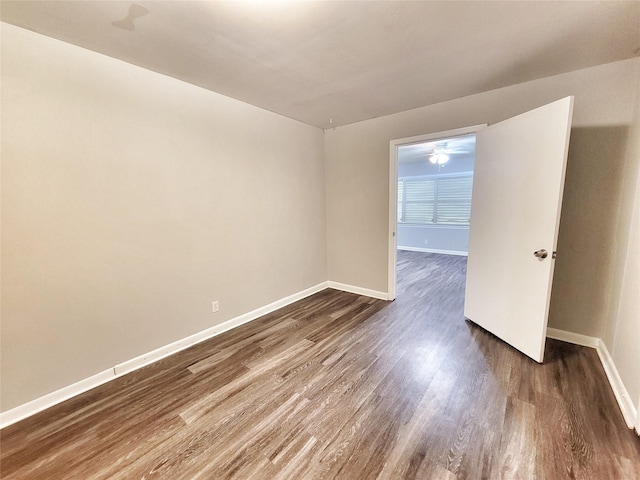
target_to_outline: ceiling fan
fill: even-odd
[[[449,161],[451,152],[452,153],[451,149],[443,148],[436,148],[429,156],[429,162],[435,165],[436,164],[440,165],[444,164]]]
[[[473,156],[475,149],[475,135],[464,135],[457,137],[441,138],[429,141],[406,145],[399,147],[399,160],[404,162],[427,161],[434,165],[443,165],[449,161],[452,157]]]
[[[424,145],[427,147],[426,152],[430,163],[437,165],[442,165],[446,163],[450,160],[451,155],[466,155],[474,153],[475,137],[460,137],[442,141],[437,141]]]

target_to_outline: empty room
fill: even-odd
[[[1,186],[0,250],[0,478],[12,479],[632,479],[640,475],[640,2],[348,1],[0,1]]]

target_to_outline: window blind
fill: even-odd
[[[447,224],[468,225],[470,220],[473,174],[468,174],[442,177],[419,177],[415,178],[409,177],[400,178],[398,182],[398,222],[403,223],[428,224]]]

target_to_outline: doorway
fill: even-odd
[[[557,246],[557,241],[574,97],[569,96],[486,127],[476,127],[392,141],[390,148],[389,270],[389,299],[396,298],[398,155],[400,146],[476,132],[476,149],[473,179],[473,205],[469,230],[469,244],[464,303],[464,317],[484,328],[537,362],[543,362],[549,308]]]
[[[390,155],[390,229],[392,233],[389,248],[389,298],[394,299],[396,295],[398,250],[434,254],[467,255],[475,147],[475,133],[486,125],[479,125],[465,128],[423,135],[392,141]]]

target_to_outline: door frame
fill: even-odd
[[[636,410],[636,414],[635,429],[637,435],[640,436],[640,397],[639,397],[637,406]]]
[[[449,130],[436,132],[398,139],[390,141],[389,170],[389,204],[388,247],[388,285],[387,294],[388,300],[394,300],[396,297],[396,279],[397,245],[397,192],[398,170],[398,147],[408,145],[416,144],[439,139],[448,138],[474,133],[486,127],[487,123],[472,126]]]

